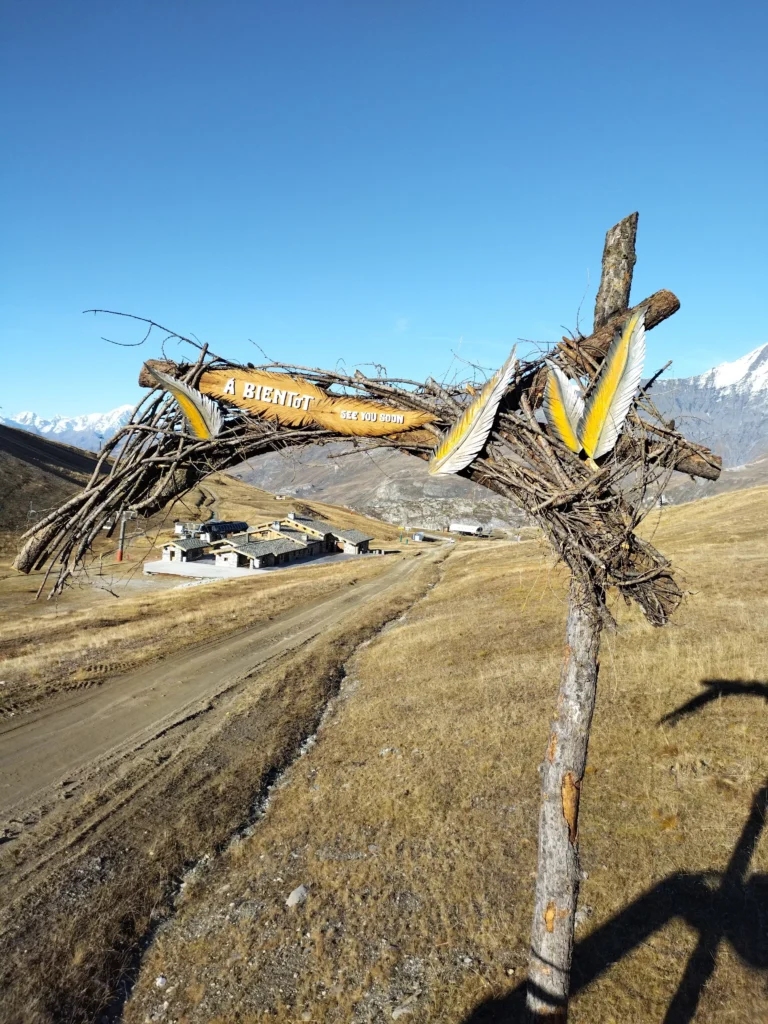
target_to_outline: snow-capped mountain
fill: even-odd
[[[652,397],[661,411],[674,420],[686,437],[704,444],[723,456],[725,468],[745,466],[768,453],[768,344],[764,344],[735,361],[723,363],[697,376],[679,379],[659,380],[653,386]]]
[[[48,437],[56,441],[92,451],[98,451],[101,445],[112,437],[128,420],[133,407],[129,405],[124,405],[106,413],[93,413],[72,417],[55,416],[50,419],[45,419],[32,412],[22,412],[7,418],[0,418],[0,422],[8,426],[20,428],[32,433]]]

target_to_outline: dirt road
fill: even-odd
[[[65,694],[35,712],[6,721],[0,730],[0,992],[0,1024],[55,1024],[92,1022],[118,1019],[143,949],[158,922],[173,911],[176,891],[191,864],[205,871],[239,834],[256,823],[271,786],[302,751],[341,684],[349,657],[390,622],[404,614],[438,581],[447,552],[436,550],[385,562],[374,579],[354,583],[234,635],[168,656],[167,660],[106,681],[101,687]]]
[[[0,823],[20,823],[35,818],[40,809],[86,783],[89,778],[139,751],[155,738],[200,715],[213,700],[243,681],[255,669],[311,640],[372,597],[386,592],[414,569],[413,560],[399,560],[373,581],[352,585],[344,592],[310,603],[265,624],[177,653],[166,661],[109,681],[105,686],[65,694],[37,712],[4,722],[0,727]]]

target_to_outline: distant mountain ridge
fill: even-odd
[[[764,344],[736,360],[722,363],[700,375],[687,378],[660,379],[653,385],[652,398],[662,413],[673,419],[686,437],[704,444],[722,456],[724,467],[731,468],[745,466],[768,453],[768,344]]]
[[[91,413],[73,417],[55,416],[50,419],[43,418],[35,413],[26,411],[7,418],[0,417],[0,424],[25,430],[31,433],[90,451],[98,451],[104,441],[109,440],[129,419],[133,406],[124,405],[106,413]]]

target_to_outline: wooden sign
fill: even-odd
[[[331,394],[307,380],[280,372],[225,368],[203,373],[197,389],[207,396],[233,404],[255,416],[290,426],[317,425],[340,434],[364,436],[383,436],[412,430],[433,421],[434,417],[427,413],[390,407],[375,401]]]

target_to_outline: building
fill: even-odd
[[[211,520],[203,524],[199,534],[201,539],[206,540],[210,543],[216,542],[232,534],[240,534],[248,530],[248,524],[243,521],[229,521]]]
[[[193,537],[181,537],[165,544],[162,549],[162,560],[188,562],[199,559],[206,554],[211,544],[201,539]]]
[[[449,532],[465,535],[478,536],[491,536],[491,526],[484,526],[476,521],[457,521],[449,523]]]
[[[248,528],[241,534],[234,535],[214,544],[216,564],[222,566],[260,568],[283,565],[336,553],[359,554],[368,553],[371,537],[356,530],[342,530],[326,522],[290,513],[284,519],[271,521],[254,528]]]
[[[215,541],[234,533],[242,533],[248,529],[248,524],[243,521],[230,521],[210,520],[204,523],[198,522],[175,522],[174,527],[174,534],[180,537],[205,539],[209,544]]]
[[[326,522],[296,515],[295,513],[289,513],[286,519],[281,521],[281,529],[294,529],[322,539],[327,552],[340,551],[345,553],[356,554],[368,553],[371,537],[357,530],[351,529],[347,530],[338,528]]]
[[[215,555],[215,565],[235,567],[244,567],[256,569],[275,566],[280,566],[317,557],[325,553],[319,541],[306,537],[296,538],[292,537],[259,539],[249,539],[249,534],[230,538],[217,547]]]
[[[335,553],[358,554],[367,553],[372,538],[358,530],[343,530],[323,521],[290,513],[284,518],[252,527],[243,521],[229,521],[211,520],[205,523],[179,522],[174,525],[174,537],[162,547],[162,563],[199,561],[201,572],[204,565],[238,569],[258,569],[288,565]]]
[[[199,537],[200,533],[203,528],[204,524],[191,522],[176,522],[174,525],[174,535],[181,537]]]

